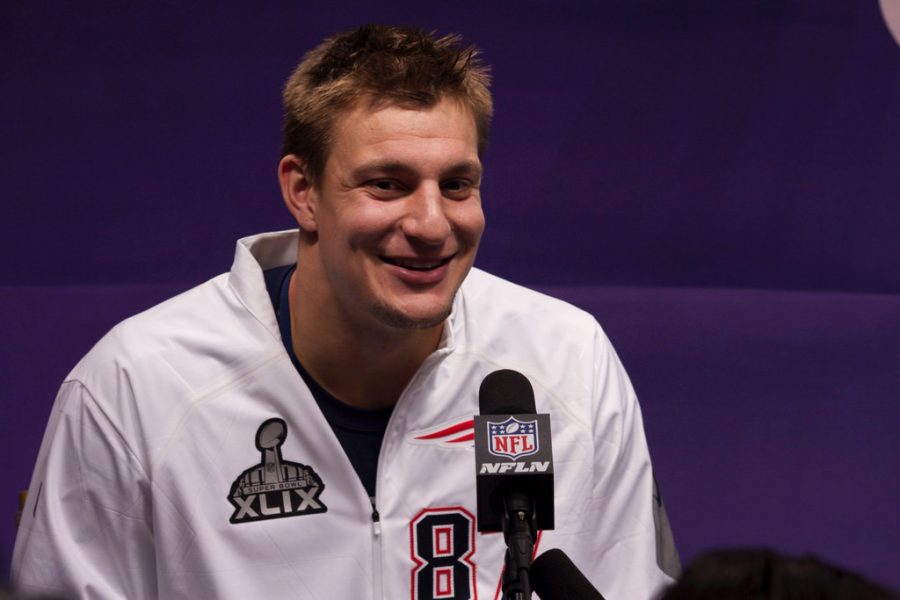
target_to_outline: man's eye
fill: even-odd
[[[377,179],[366,182],[365,186],[369,189],[372,194],[380,198],[392,198],[403,194],[405,189],[402,183],[394,179]]]
[[[393,191],[399,189],[399,185],[395,182],[390,180],[377,180],[370,182],[371,186],[379,190],[386,191]]]
[[[471,189],[471,184],[466,180],[450,180],[443,183],[442,186],[444,193],[452,197],[462,197],[468,195]]]

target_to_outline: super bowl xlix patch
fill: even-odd
[[[233,524],[327,512],[327,508],[320,498],[324,488],[322,480],[312,468],[303,464],[283,460],[281,448],[287,436],[287,425],[283,419],[271,418],[262,423],[256,433],[256,447],[261,453],[261,462],[243,471],[233,483],[228,498],[235,510],[230,519]]]

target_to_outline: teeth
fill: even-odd
[[[439,267],[446,261],[442,260],[429,263],[415,262],[410,262],[388,258],[384,258],[385,262],[408,269],[423,271],[430,270]]]
[[[423,264],[420,263],[416,264],[401,262],[396,263],[402,267],[413,270],[429,270],[434,268],[440,265],[440,262],[435,263]]]

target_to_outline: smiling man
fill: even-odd
[[[639,410],[631,385],[607,339],[590,314],[472,268],[484,226],[480,192],[481,164],[492,106],[486,69],[473,48],[462,48],[456,37],[435,38],[413,29],[368,26],[329,39],[307,55],[286,84],[284,142],[278,172],[283,198],[299,229],[240,239],[231,271],[117,326],[94,347],[63,383],[42,445],[15,549],[12,577],[25,590],[98,598],[488,599],[497,597],[506,546],[501,535],[476,533],[472,414],[478,414],[478,386],[487,374],[504,367],[522,372],[534,386],[537,411],[551,414],[555,462],[556,528],[539,536],[537,552],[559,547],[611,598],[648,599],[677,572],[677,556],[653,478]]]
[[[313,173],[308,160],[292,153],[282,158],[279,171],[284,200],[299,225],[298,263],[290,281],[291,329],[294,353],[315,380],[346,403],[363,408],[392,406],[419,366],[437,347],[456,292],[471,268],[484,226],[479,190],[481,175],[475,119],[463,99],[447,96],[428,106],[403,106],[368,98],[347,109],[333,126],[328,156],[323,173]],[[347,377],[346,365],[355,365],[354,377]]]

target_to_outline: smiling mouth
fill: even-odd
[[[390,258],[383,256],[378,257],[385,263],[414,271],[430,271],[438,268],[448,263],[454,257],[452,256],[438,260],[427,261],[419,259]]]

